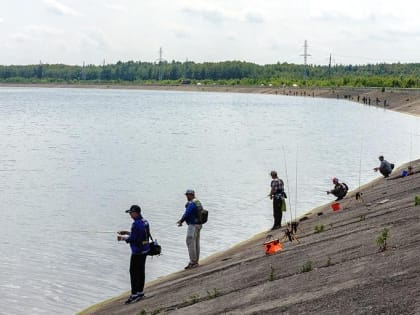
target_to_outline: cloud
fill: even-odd
[[[98,28],[89,28],[84,31],[81,35],[82,41],[82,47],[86,46],[95,48],[100,49],[107,49],[112,46],[111,41],[103,30]]]
[[[44,2],[47,6],[48,10],[49,10],[55,14],[59,15],[72,16],[80,16],[81,14],[77,11],[61,3],[56,0],[44,0]]]
[[[13,33],[15,34],[11,34],[10,37],[13,41],[20,43],[23,43],[28,41],[32,39],[31,38],[28,34],[22,33]]]
[[[4,21],[3,18],[0,17],[0,23],[2,23]]]
[[[30,25],[26,27],[25,26],[25,30],[28,34],[33,35],[44,35],[53,36],[60,35],[64,33],[65,32],[60,29],[42,25]]]
[[[263,15],[255,12],[250,12],[245,15],[245,21],[251,23],[264,23],[265,21]]]
[[[195,8],[184,8],[182,11],[185,13],[194,17],[198,17],[203,18],[203,19],[215,24],[218,24],[229,18],[223,13],[223,12],[217,9],[211,9],[201,8],[203,9]]]
[[[105,7],[111,10],[120,12],[125,13],[129,12],[128,11],[127,7],[123,6],[123,5],[116,3],[109,3],[105,4]]]

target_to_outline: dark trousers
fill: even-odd
[[[390,176],[389,175],[391,174],[391,172],[380,170],[379,170],[382,175],[386,178]]]
[[[273,227],[276,228],[277,228],[281,227],[282,215],[282,201],[281,197],[280,199],[273,198],[273,209],[274,223]]]
[[[131,255],[130,264],[130,271],[131,289],[131,293],[134,294],[141,292],[143,292],[145,281],[145,266],[147,254],[133,254]]]

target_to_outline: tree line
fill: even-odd
[[[157,84],[197,84],[244,85],[256,85],[289,86],[296,84],[301,86],[338,87],[342,86],[367,87],[420,88],[420,63],[403,64],[399,63],[388,64],[384,63],[361,65],[336,65],[331,67],[318,65],[301,65],[285,63],[262,65],[241,61],[229,61],[196,63],[191,61],[181,62],[177,61],[154,63],[150,62],[134,61],[123,62],[119,61],[115,64],[78,66],[79,65],[49,64],[0,66],[0,82],[19,83],[82,83]]]

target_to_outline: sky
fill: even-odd
[[[367,64],[387,62],[420,62],[420,0],[353,0],[349,1],[333,0],[118,0],[0,0],[0,65],[18,64],[59,63],[72,65],[114,63],[118,61],[157,61],[160,47],[166,61],[215,62],[229,60],[249,61],[259,64],[290,63],[303,64],[304,40],[308,42],[308,64],[328,65],[330,53],[332,64]]]

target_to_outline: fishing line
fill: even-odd
[[[117,231],[98,231],[80,230],[65,230],[60,232],[69,233],[81,233],[98,234],[117,234]]]
[[[288,177],[287,166],[286,161],[286,157],[284,145],[282,145],[282,147],[284,159],[285,172],[286,178],[287,189],[287,193],[289,197],[288,199],[289,203],[290,214],[291,220],[290,222],[292,222],[293,218],[292,217],[292,210],[290,197],[290,193]]]
[[[295,178],[296,176],[295,183],[295,215],[294,219],[296,220],[297,216],[298,196],[298,145],[296,145],[296,171]]]

